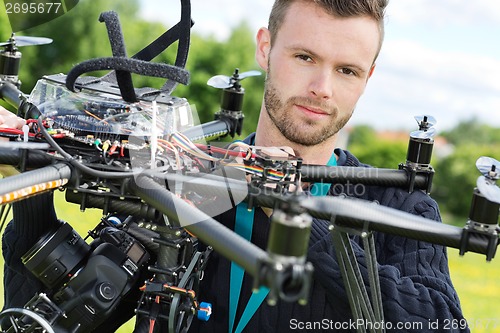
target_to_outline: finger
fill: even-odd
[[[26,120],[22,119],[23,118],[16,117],[15,126],[15,128],[19,129],[23,129],[21,128],[26,124]]]
[[[9,128],[22,129],[23,125],[27,122],[24,119],[20,118],[13,114],[11,115],[0,115],[0,127],[5,128]]]

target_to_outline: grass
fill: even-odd
[[[473,253],[467,253],[463,256],[459,256],[457,249],[448,249],[449,264],[452,280],[461,300],[463,312],[471,327],[473,333],[485,333],[500,332],[500,315],[499,311],[500,289],[499,277],[500,273],[500,258],[495,258],[490,262],[486,262],[485,256]],[[77,232],[83,236],[96,225],[101,216],[101,211],[92,209],[84,212],[80,212],[78,205],[65,203],[62,193],[56,192],[56,208],[59,218],[70,222]],[[133,332],[133,319],[116,332],[125,333]],[[444,221],[453,220],[450,216],[445,216]],[[3,285],[0,284],[0,292],[3,296]],[[453,224],[463,223],[459,221],[452,221]],[[0,265],[3,265],[3,256],[0,260]]]
[[[486,261],[486,256],[475,253],[468,252],[460,257],[458,249],[448,248],[450,274],[455,287],[460,298],[463,312],[473,333],[481,333],[500,332],[500,316],[497,305],[500,298],[500,285],[497,278],[500,273],[500,265],[499,252],[491,262]],[[461,227],[465,224],[467,218],[458,218],[445,213],[442,214],[443,220],[448,224]]]
[[[461,301],[463,312],[471,328],[471,331],[475,333],[481,333],[500,332],[500,315],[499,311],[500,289],[500,283],[497,281],[500,273],[500,263],[496,257],[490,262],[486,261],[485,256],[473,253],[467,253],[463,256],[459,256],[458,250],[454,249],[449,249],[449,261],[450,273],[454,284]]]

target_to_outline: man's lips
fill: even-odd
[[[316,116],[318,117],[330,115],[326,111],[320,108],[310,106],[302,105],[296,105],[298,104],[294,105],[301,111],[311,116]]]

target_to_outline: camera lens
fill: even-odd
[[[73,229],[69,224],[63,223],[55,232],[51,232],[37,242],[22,258],[23,264],[46,286],[51,289],[57,286],[72,275],[79,267],[81,262],[86,258],[90,251],[90,247]]]

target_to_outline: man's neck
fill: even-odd
[[[280,147],[291,147],[295,153],[295,155],[301,157],[304,163],[307,164],[326,165],[335,149],[337,140],[337,134],[321,143],[313,146],[305,146],[292,142],[285,138],[277,128],[267,119],[262,119],[262,113],[266,110],[262,110],[256,132],[255,141],[255,146]]]

